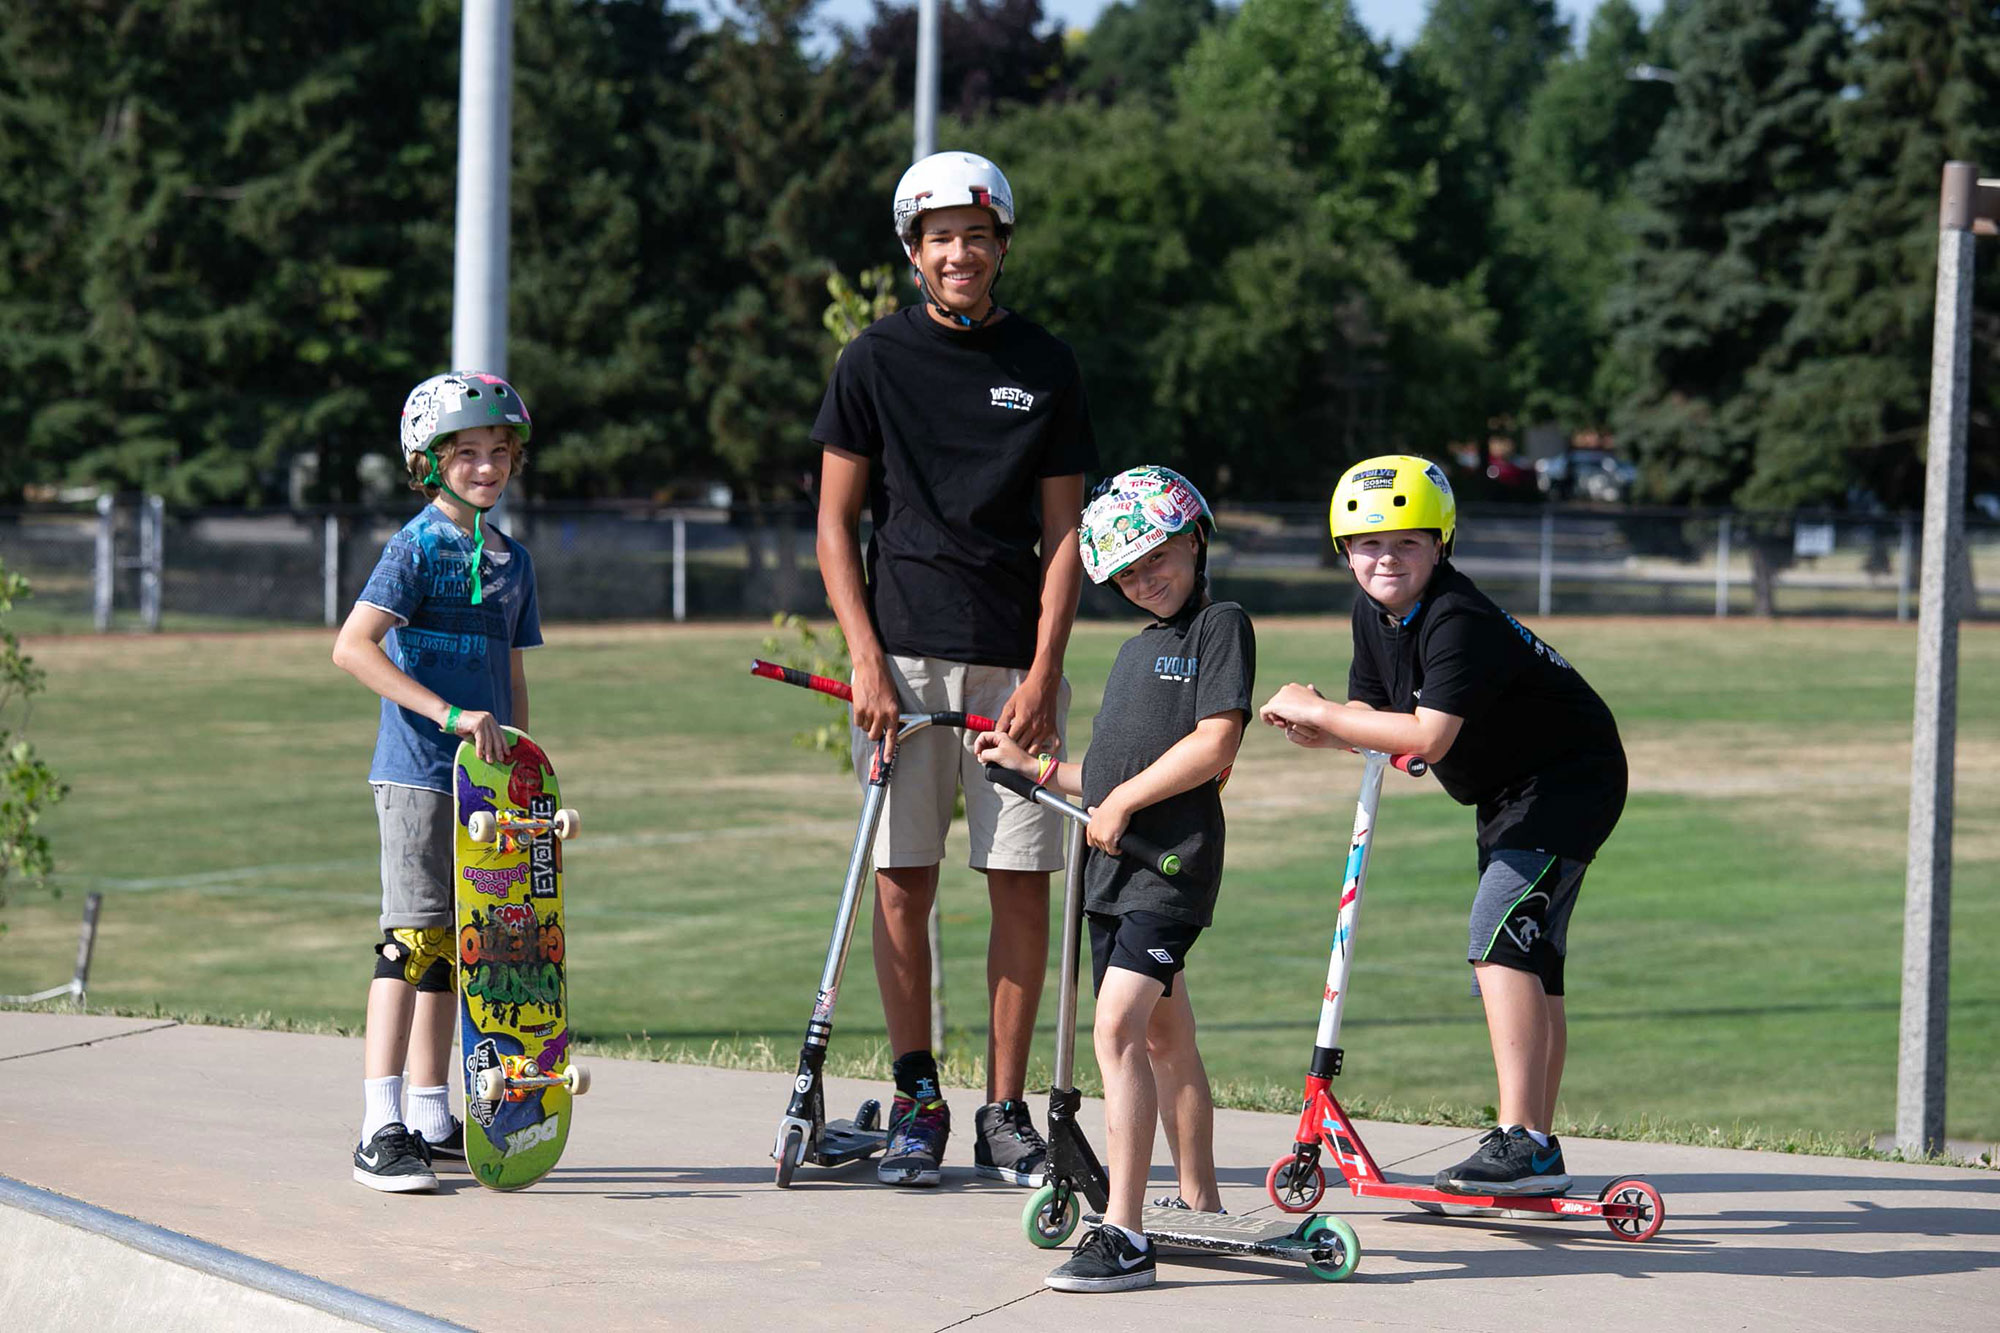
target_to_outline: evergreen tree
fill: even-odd
[[[1033,105],[1062,95],[1066,89],[1069,63],[1061,30],[1047,19],[1040,0],[938,0],[939,112],[971,120],[1003,104]],[[864,31],[850,37],[853,62],[865,83],[887,78],[895,109],[907,113],[914,103],[918,17],[916,5],[873,0],[873,17]]]
[[[1783,337],[1807,279],[1804,258],[1809,241],[1827,227],[1840,198],[1830,138],[1831,114],[1842,87],[1843,32],[1825,0],[1697,0],[1678,31],[1674,58],[1676,101],[1655,142],[1654,157],[1636,176],[1637,242],[1609,310],[1617,354],[1633,386],[1616,413],[1621,442],[1636,450],[1646,490],[1656,499],[1682,503],[1723,503],[1736,499],[1753,473],[1769,395],[1769,377],[1788,363]]]
[[[1213,0],[1119,0],[1102,10],[1081,43],[1073,84],[1077,90],[1110,102],[1128,96],[1168,97],[1171,92],[1171,73],[1202,33],[1221,19]]]
[[[1840,199],[1825,233],[1812,248],[1801,305],[1787,336],[1803,360],[1771,388],[1772,402],[1750,489],[1751,496],[1766,503],[1833,502],[1854,488],[1900,508],[1921,504],[1937,254],[1939,180],[1946,160],[1969,160],[1988,172],[2000,169],[2000,19],[1991,5],[1962,0],[1869,0],[1849,76],[1858,93],[1835,109],[1834,124],[1842,171]],[[1973,491],[2000,479],[2000,328],[1988,317],[1974,320],[1974,405],[1968,442]],[[1988,249],[1978,257],[1975,305],[1988,312],[2000,306],[2000,269]]]

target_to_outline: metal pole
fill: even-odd
[[[939,83],[939,21],[937,0],[919,0],[914,102],[914,134],[913,161],[927,157],[936,152],[936,135]]]
[[[1538,598],[1538,616],[1545,618],[1552,614],[1552,587],[1554,532],[1555,526],[1554,513],[1551,508],[1545,508],[1541,517]]]
[[[101,633],[109,630],[113,606],[113,582],[115,575],[115,525],[114,498],[109,495],[99,495],[96,504],[98,519],[94,567],[93,604],[95,629]]]
[[[1909,605],[1915,556],[1914,532],[1910,521],[1906,518],[1900,521],[1900,533],[1898,563],[1897,619],[1900,623],[1909,620]]]
[[[1919,602],[1918,645],[1909,814],[1896,1133],[1897,1146],[1907,1157],[1942,1149],[1945,1129],[1949,935],[1959,601],[1957,578],[1961,556],[1975,240],[1972,228],[1978,210],[1979,183],[1971,163],[1946,163],[1942,183]]]
[[[483,371],[502,376],[507,374],[510,147],[511,140],[512,0],[465,0],[461,26],[461,70],[451,363],[454,369]],[[502,521],[504,506],[498,506],[486,516],[491,524]]]
[[[1731,544],[1731,515],[1725,513],[1720,517],[1717,540],[1715,599],[1715,618],[1726,618],[1728,611],[1729,579],[1729,564]]]
[[[102,899],[101,892],[91,892],[86,898],[77,954],[70,990],[72,1002],[80,1009],[84,1006],[88,980]]]
[[[340,528],[338,515],[330,511],[323,519],[323,551],[322,572],[324,625],[329,628],[336,627],[339,619]]]
[[[153,495],[144,497],[140,510],[140,559],[141,571],[140,604],[142,624],[146,630],[157,632],[160,624],[164,550],[164,504],[162,496]]]
[[[675,622],[684,622],[686,618],[686,519],[677,514],[673,520],[672,616]]]

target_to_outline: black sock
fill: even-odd
[[[909,1052],[896,1058],[893,1065],[893,1076],[896,1090],[920,1102],[935,1099],[938,1095],[938,1070],[933,1053],[927,1049]]]

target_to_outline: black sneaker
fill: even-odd
[[[878,1180],[885,1183],[909,1186],[934,1186],[940,1183],[940,1163],[949,1136],[950,1118],[948,1106],[940,1096],[920,1103],[899,1092],[893,1100],[885,1151],[877,1166]]]
[[[1436,1174],[1435,1188],[1454,1193],[1497,1195],[1552,1195],[1566,1192],[1572,1182],[1565,1170],[1559,1143],[1552,1136],[1546,1149],[1537,1145],[1523,1128],[1488,1130],[1471,1157]]]
[[[465,1152],[463,1122],[453,1115],[450,1119],[450,1130],[443,1139],[434,1141],[426,1138],[425,1144],[431,1159],[465,1160]]]
[[[1091,1230],[1069,1260],[1050,1272],[1045,1279],[1045,1286],[1059,1291],[1082,1292],[1104,1292],[1128,1290],[1152,1285],[1157,1279],[1154,1246],[1150,1244],[1143,1250],[1136,1248],[1120,1228],[1104,1225]]]
[[[1162,1208],[1180,1210],[1195,1211],[1180,1195],[1170,1197],[1164,1196],[1158,1197],[1152,1200],[1152,1206]],[[1218,1208],[1214,1215],[1227,1215],[1227,1208]]]
[[[981,1106],[975,1114],[975,1167],[977,1175],[1032,1188],[1045,1184],[1048,1152],[1047,1144],[1033,1124],[1027,1104],[1023,1100],[1013,1099]]]
[[[421,1136],[411,1132],[400,1122],[391,1122],[355,1150],[353,1176],[356,1181],[376,1190],[387,1192],[435,1191],[440,1183],[431,1168],[428,1150]]]

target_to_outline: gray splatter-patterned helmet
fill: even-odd
[[[502,378],[485,372],[456,371],[427,378],[409,392],[400,417],[400,444],[406,461],[428,452],[439,439],[458,431],[481,426],[507,426],[513,428],[522,444],[528,440],[532,427],[529,412],[517,391]]]

